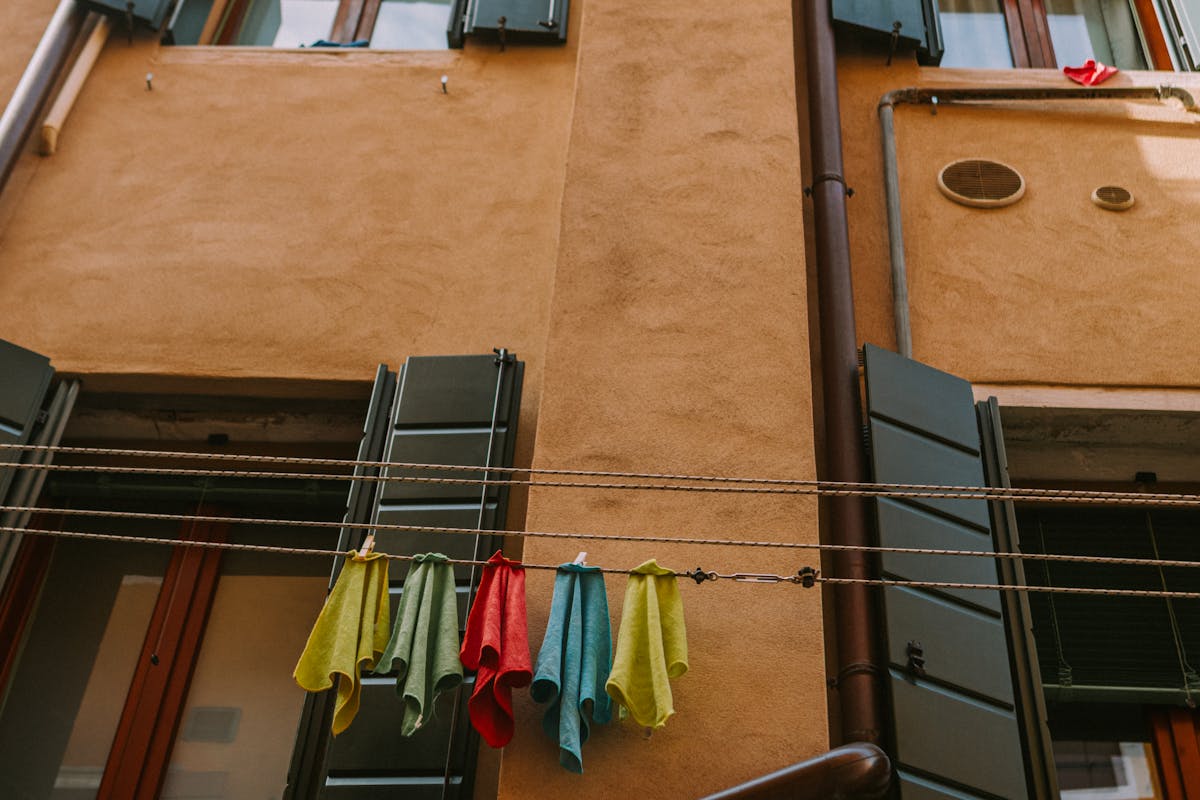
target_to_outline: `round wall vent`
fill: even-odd
[[[1017,202],[1025,194],[1025,180],[1014,168],[999,162],[980,159],[968,159],[953,162],[943,167],[938,176],[938,187],[949,199],[968,206],[984,208],[1002,207]]]
[[[1130,208],[1135,201],[1131,192],[1123,187],[1110,185],[1105,185],[1095,189],[1091,196],[1092,201],[1098,206],[1107,210],[1120,211]]]

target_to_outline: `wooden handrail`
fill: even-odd
[[[815,758],[795,764],[708,796],[704,800],[809,800],[876,800],[885,796],[890,786],[892,774],[891,765],[887,755],[877,746],[867,743],[855,743],[834,749]]]

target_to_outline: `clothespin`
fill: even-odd
[[[578,554],[573,563],[577,565],[584,565],[586,559],[587,553],[586,551],[582,551],[578,553]]]
[[[365,537],[357,557],[361,559],[366,557],[374,551],[375,540],[375,536],[374,532],[369,532]]]

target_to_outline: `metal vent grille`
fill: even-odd
[[[1107,210],[1120,211],[1130,208],[1134,203],[1134,198],[1131,192],[1123,187],[1111,185],[1105,185],[1095,189],[1092,194],[1092,201],[1098,206]]]
[[[939,189],[950,199],[962,204],[974,207],[991,208],[1009,205],[1021,199],[1025,191],[1025,180],[1015,169],[999,162],[981,159],[967,159],[953,162],[943,167],[938,176]]]

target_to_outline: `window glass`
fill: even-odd
[[[1080,66],[1090,58],[1123,69],[1148,69],[1134,17],[1127,0],[1046,0],[1047,20],[1058,66]]]
[[[296,684],[291,674],[326,597],[332,563],[329,559],[244,551],[223,553],[219,579],[170,758],[162,798],[279,798],[283,796],[305,694]],[[277,545],[281,542],[320,549],[335,546],[335,530],[232,526],[229,541],[245,544]],[[317,519],[336,514],[316,514]]]
[[[446,32],[449,16],[450,0],[382,0],[371,41],[371,48],[383,49],[421,50],[444,49],[448,48]]]
[[[1010,68],[1014,66],[1005,20],[999,0],[938,0],[945,52],[941,62],[941,67]]]
[[[1053,741],[1053,748],[1061,800],[1156,800],[1163,797],[1152,777],[1153,759],[1149,744],[1137,742],[1097,741]]]
[[[16,664],[0,718],[0,797],[82,800],[96,795],[171,550],[163,546],[56,540],[52,559],[20,659]]]
[[[338,0],[256,0],[248,11],[237,40],[237,44],[291,48],[309,45],[330,35],[338,7]]]

